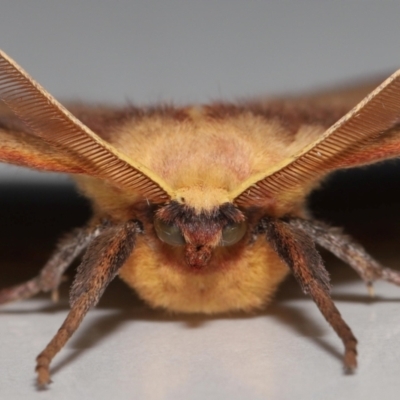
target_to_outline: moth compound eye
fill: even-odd
[[[161,241],[173,246],[181,246],[186,244],[185,240],[179,228],[176,224],[167,223],[155,217],[154,221],[154,225],[157,235]]]
[[[230,246],[236,243],[240,240],[242,239],[246,232],[247,228],[247,224],[244,222],[239,222],[241,223],[236,223],[228,224],[223,228],[222,233],[222,237],[220,243],[221,246]]]

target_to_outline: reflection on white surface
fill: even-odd
[[[345,376],[342,371],[342,344],[320,315],[314,304],[302,296],[294,281],[286,283],[276,302],[265,311],[250,315],[236,315],[214,317],[170,315],[160,311],[150,310],[119,283],[113,284],[98,308],[90,312],[78,332],[57,357],[53,365],[53,383],[47,391],[36,393],[33,383],[34,376],[33,369],[35,357],[59,327],[66,315],[66,299],[59,305],[53,305],[43,298],[3,307],[0,316],[0,348],[2,372],[0,376],[0,389],[4,398],[23,399],[38,395],[44,399],[94,398],[99,399],[222,399],[337,399],[341,398],[386,399],[398,398],[398,387],[400,347],[400,289],[383,283],[376,285],[377,299],[370,300],[361,281],[346,278],[347,280],[340,282],[340,274],[336,273],[333,280],[339,281],[334,290],[334,297],[337,305],[359,340],[359,369],[354,376]]]

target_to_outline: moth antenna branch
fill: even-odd
[[[353,372],[357,366],[357,340],[350,328],[346,323],[330,297],[330,286],[328,273],[324,267],[322,259],[315,247],[313,239],[305,232],[287,222],[281,220],[269,218],[263,218],[260,223],[259,227],[259,231],[264,232],[269,242],[280,257],[290,268],[294,276],[300,285],[304,293],[309,294],[327,321],[332,327],[341,339],[345,347],[344,364],[346,372]]]
[[[41,292],[52,292],[53,297],[63,279],[63,275],[66,270],[79,255],[102,230],[101,226],[95,227],[87,227],[75,229],[61,240],[58,244],[55,250],[48,261],[37,276],[21,284],[8,288],[0,290],[0,304],[4,304],[29,298]]]
[[[298,219],[290,219],[291,225],[305,232],[318,244],[332,253],[337,257],[352,267],[363,280],[366,284],[370,293],[371,293],[373,282],[377,280],[384,280],[390,283],[400,286],[400,272],[383,266],[366,252],[366,250],[351,237],[343,233],[340,229],[330,227],[322,222],[313,220]]]
[[[119,270],[131,253],[134,247],[135,240],[137,233],[142,232],[141,224],[136,221],[129,221],[123,224],[106,227],[90,244],[83,258],[71,289],[70,298],[71,309],[66,319],[56,334],[46,347],[37,358],[36,370],[38,375],[37,380],[39,387],[43,387],[51,382],[49,369],[51,361],[54,357],[62,348],[77,329],[90,308],[97,304],[105,289],[117,274]]]

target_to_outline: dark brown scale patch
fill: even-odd
[[[320,125],[327,128],[334,124],[348,111],[348,107],[334,107],[320,105],[313,101],[304,101],[277,100],[266,102],[253,101],[238,103],[217,102],[210,105],[205,105],[201,109],[205,118],[216,120],[222,120],[230,118],[236,118],[242,115],[250,114],[268,121],[277,121],[292,134],[296,133],[302,125]],[[171,104],[142,107],[130,105],[122,109],[102,106],[88,106],[80,104],[74,104],[67,108],[82,122],[104,139],[109,140],[115,129],[128,121],[135,121],[139,123],[144,119],[159,117],[178,122],[194,120],[190,112],[191,107],[175,107]]]
[[[218,207],[217,207],[210,211],[204,211],[199,214],[195,212],[195,210],[189,206],[183,205],[175,201],[172,201],[165,206],[158,209],[156,213],[157,216],[169,224],[179,219],[183,224],[193,220],[200,219],[204,221],[223,221],[227,220],[234,223],[240,222],[244,220],[244,216],[242,212],[231,203],[225,203]]]
[[[341,108],[334,108],[326,106],[320,106],[315,103],[307,102],[302,103],[276,100],[269,102],[248,102],[240,104],[222,103],[216,103],[205,107],[207,117],[218,120],[235,117],[245,114],[250,114],[264,119],[268,121],[277,121],[294,135],[302,125],[319,125],[328,128],[340,119],[349,110],[345,107]]]
[[[140,123],[144,118],[161,117],[181,122],[190,118],[186,108],[176,108],[171,105],[161,105],[145,107],[139,107],[132,105],[122,108],[115,108],[104,106],[89,106],[78,104],[73,104],[68,107],[70,112],[79,119],[82,123],[86,125],[94,132],[104,139],[109,141],[116,128],[130,121],[134,121]]]

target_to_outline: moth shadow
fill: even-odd
[[[53,376],[84,355],[89,349],[97,347],[109,337],[122,328],[126,324],[131,324],[136,322],[173,323],[181,324],[187,329],[200,329],[211,322],[223,319],[231,320],[236,319],[244,320],[262,317],[275,319],[296,334],[308,338],[339,360],[343,357],[339,347],[335,348],[321,338],[324,331],[317,322],[307,315],[307,312],[286,303],[285,298],[288,293],[293,297],[293,282],[289,282],[283,289],[276,302],[265,310],[251,313],[227,313],[210,316],[195,314],[175,314],[159,310],[150,309],[127,288],[117,281],[104,296],[98,307],[107,313],[85,322],[72,338],[68,346],[73,351],[55,363],[51,371]]]
[[[318,320],[310,317],[307,308],[296,306],[297,301],[306,301],[312,303],[312,307],[317,307],[308,296],[304,295],[294,278],[290,277],[281,287],[273,304],[267,308],[265,315],[273,318],[293,332],[311,341],[342,363],[343,359],[343,350],[339,338],[337,344],[333,345],[323,338],[323,335],[329,327],[324,327],[320,322],[324,322],[323,316]],[[335,293],[335,289],[341,289],[341,285],[352,283],[352,281],[360,281],[359,277],[348,266],[342,267],[339,262],[334,262],[331,272],[331,277],[334,289],[332,295],[332,300],[336,303],[359,303],[363,304],[386,303],[395,303],[400,302],[400,287],[398,296],[392,297],[375,295],[370,297],[365,286],[365,294],[353,293]]]
[[[85,321],[72,338],[68,346],[72,352],[65,356],[61,355],[60,360],[56,359],[51,371],[53,376],[85,354],[89,349],[94,348],[128,323],[130,324],[136,321],[178,323],[189,329],[198,329],[213,321],[224,319],[250,319],[262,316],[274,319],[294,334],[299,335],[312,342],[336,359],[341,362],[343,357],[343,351],[339,340],[335,345],[324,339],[323,335],[326,330],[320,322],[324,320],[322,316],[318,320],[308,314],[307,310],[296,305],[296,300],[304,300],[313,303],[311,299],[304,295],[295,280],[290,277],[280,288],[275,300],[266,310],[257,311],[250,314],[240,313],[229,313],[210,316],[191,314],[175,314],[159,310],[152,310],[137,297],[134,292],[119,280],[115,280],[106,291],[97,307],[106,313]],[[49,304],[38,308],[23,309],[8,307],[0,313],[13,314],[24,314],[36,312],[45,313],[66,313],[69,309],[67,298],[69,284],[63,284],[60,291],[60,302],[55,304],[50,302],[48,294],[38,295],[42,299],[48,299]],[[333,293],[332,297],[335,302],[349,302],[366,304],[380,302],[400,302],[400,290],[399,297],[370,297],[365,288],[365,294],[351,293]],[[355,273],[348,267],[343,268],[335,265],[330,270],[334,289],[341,289],[341,285],[360,280]]]
[[[228,313],[209,316],[194,314],[175,314],[161,310],[153,310],[146,305],[125,285],[119,281],[113,282],[104,295],[98,306],[101,309],[111,311],[110,314],[99,316],[92,320],[85,323],[71,340],[69,347],[75,350],[56,364],[51,371],[54,376],[67,365],[74,362],[89,349],[95,347],[126,324],[141,321],[160,323],[164,322],[169,323],[173,322],[184,325],[188,329],[198,329],[213,321],[224,319],[230,320],[237,319],[249,319],[262,317],[275,319],[286,328],[314,343],[341,363],[343,358],[343,352],[339,339],[336,345],[323,338],[326,329],[323,325],[323,317],[316,319],[310,316],[307,309],[296,306],[296,300],[303,300],[312,303],[312,300],[305,296],[293,278],[289,278],[282,286],[274,302],[267,309],[251,313]],[[334,301],[369,303],[378,302],[395,302],[400,301],[400,293],[398,298],[384,298],[378,297],[372,298],[366,295],[352,294],[338,294],[333,296]],[[332,278],[339,287],[343,283],[358,279],[352,272],[345,269],[332,272]],[[47,309],[44,311],[49,312],[55,309]]]
[[[285,328],[321,347],[324,351],[340,361],[343,359],[343,354],[338,346],[334,346],[324,340],[322,336],[325,331],[316,321],[308,316],[307,312],[293,306],[282,304],[278,304],[271,307],[266,315],[275,319],[280,323],[285,326]]]

